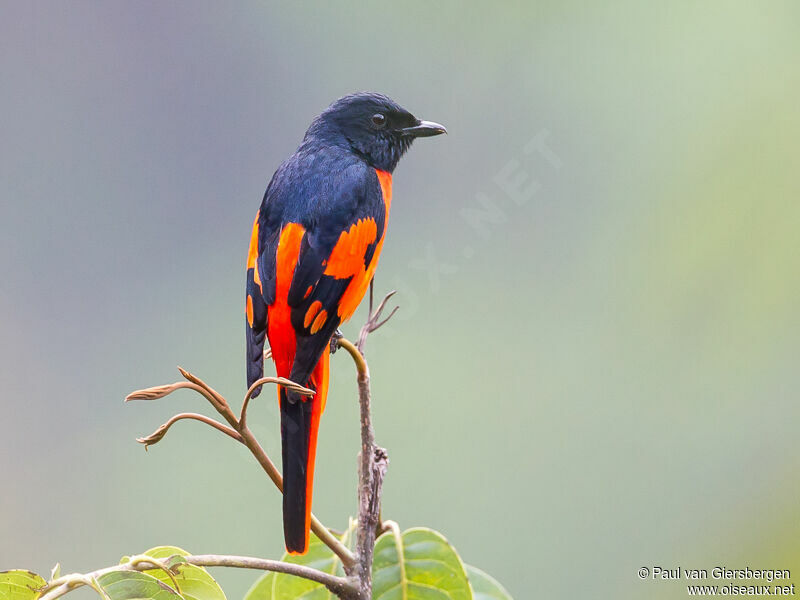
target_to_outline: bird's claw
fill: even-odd
[[[337,328],[333,334],[330,341],[330,354],[334,354],[338,348],[338,340],[344,337],[342,332]]]

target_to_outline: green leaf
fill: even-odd
[[[257,580],[246,593],[244,600],[273,600],[272,590],[274,583],[274,576],[277,574],[273,572],[267,572]]]
[[[215,580],[204,568],[188,564],[183,557],[190,554],[179,547],[165,546],[159,546],[146,551],[144,555],[163,560],[169,568],[177,567],[177,572],[172,572],[178,587],[178,591],[185,600],[226,600],[226,596]],[[170,587],[175,586],[172,580],[163,570],[157,569],[143,571]]]
[[[175,555],[184,557],[190,555],[190,553],[182,548],[171,546],[157,546],[144,552],[145,555],[160,559],[169,557]]]
[[[473,596],[465,570],[460,558],[454,549],[440,533],[426,528],[414,528],[405,531],[400,535],[390,531],[384,534],[377,540],[373,565],[373,600],[471,600]]]
[[[271,600],[292,600],[296,599],[309,600],[337,600],[324,585],[294,576],[275,572]],[[312,533],[310,539],[308,552],[304,555],[292,555],[286,554],[281,558],[285,562],[302,565],[335,575],[343,575],[343,568],[340,560],[331,550]],[[345,535],[349,534],[349,530]]]
[[[331,593],[321,584],[287,574],[270,572],[262,576],[250,589],[243,600],[337,600],[335,596]],[[343,576],[344,572],[340,559],[322,542],[315,535],[311,534],[308,552],[303,556],[284,554],[281,560],[285,562],[307,566],[330,574]],[[340,541],[347,546],[353,545],[355,530],[355,521],[351,520],[349,529],[340,537]]]
[[[98,583],[111,600],[180,600],[181,596],[170,587],[153,577],[145,573],[132,571],[112,571],[97,578]]]
[[[465,565],[466,570],[473,593],[474,600],[513,600],[511,596],[500,583],[488,574],[477,568],[469,565]]]
[[[8,571],[0,572],[0,599],[5,600],[32,600],[38,597],[37,590],[45,586],[46,582],[42,577],[30,571],[24,570],[12,570]]]

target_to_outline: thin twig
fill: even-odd
[[[234,429],[238,428],[238,421],[224,397],[222,396],[202,380],[180,367],[177,368],[186,379],[199,386],[204,390],[204,394],[214,407],[228,422]]]
[[[202,387],[193,382],[185,381],[181,381],[172,384],[157,386],[143,389],[132,392],[125,398],[125,402],[136,400],[150,400],[159,399],[166,396],[179,389],[191,389],[206,397],[213,405],[217,401]]]
[[[142,443],[146,448],[157,443],[162,439],[173,424],[179,420],[188,419],[196,420],[204,423],[218,430],[239,442],[243,442],[242,436],[234,430],[204,415],[196,413],[182,413],[172,417],[155,431],[147,437],[137,438],[137,442]]]
[[[372,284],[370,287],[370,303],[368,319],[360,331],[359,338],[356,345],[359,351],[363,354],[367,336],[381,327],[392,318],[399,308],[399,306],[395,306],[387,317],[380,321],[381,315],[388,301],[397,291],[391,291],[385,296],[373,313],[372,307]]]
[[[277,572],[304,578],[321,584],[338,596],[346,598],[355,596],[358,592],[346,578],[333,575],[306,566],[279,561],[243,556],[236,556],[208,554],[204,555],[192,555],[183,557],[188,564],[203,567],[232,567]],[[41,591],[45,592],[38,600],[54,600],[79,587],[87,585],[108,573],[119,571],[141,571],[164,568],[155,558],[150,563],[142,557],[139,561],[103,568],[84,575],[78,574],[66,575],[51,582]]]
[[[179,372],[188,380],[200,386],[208,392],[216,401],[221,406],[228,406],[227,402],[224,397],[202,380],[179,366],[178,367]]]
[[[227,401],[205,382],[178,366],[179,371],[187,380],[187,382],[178,382],[171,384],[153,387],[134,391],[125,398],[125,402],[136,400],[152,400],[164,397],[179,389],[190,389],[197,392],[206,398],[209,402],[228,422],[232,427],[236,428],[238,422],[227,403]]]
[[[357,373],[359,378],[364,377],[368,378],[369,374],[368,367],[365,358],[355,345],[345,338],[339,338],[338,343],[337,341],[339,347],[345,349],[352,357],[356,365]]]
[[[337,576],[301,565],[279,561],[241,556],[207,555],[194,555],[186,558],[187,562],[196,566],[207,567],[234,567],[278,572],[293,575],[323,584],[333,593],[339,595],[352,594],[353,590],[351,585],[346,578]]]

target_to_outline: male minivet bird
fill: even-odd
[[[363,92],[338,99],[312,121],[299,148],[276,170],[267,188],[253,226],[247,261],[246,312],[247,377],[249,387],[263,375],[263,349],[266,335],[278,375],[315,391],[310,397],[279,387],[284,488],[283,515],[285,544],[289,553],[302,554],[308,550],[315,454],[319,421],[325,406],[329,376],[329,346],[336,329],[353,314],[373,278],[384,241],[391,202],[392,172],[415,138],[447,133],[441,124],[420,120],[385,95]]]

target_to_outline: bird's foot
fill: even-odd
[[[330,354],[334,354],[338,348],[338,340],[344,337],[342,332],[337,328],[333,334],[330,341]]]

